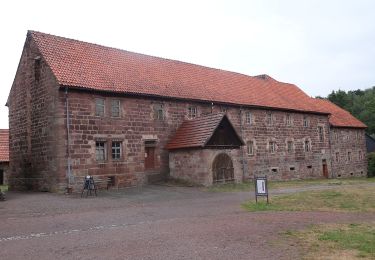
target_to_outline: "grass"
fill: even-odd
[[[278,195],[270,197],[270,202],[268,205],[261,197],[259,202],[252,201],[242,204],[242,207],[249,211],[346,211],[369,212],[375,212],[375,191],[374,187],[367,187],[345,186],[343,187],[338,187],[334,190],[312,191],[307,191],[283,195]]]
[[[6,185],[0,185],[0,189],[3,193],[4,192],[8,191],[8,186]]]
[[[305,187],[318,185],[337,186],[353,185],[357,184],[370,183],[375,183],[375,178],[351,178],[349,179],[321,179],[305,180],[283,181],[268,181],[269,189],[277,189]],[[251,182],[238,183],[218,184],[207,188],[208,191],[213,192],[233,192],[250,191],[254,191],[254,184],[251,180]]]
[[[375,223],[368,224],[346,224],[324,225],[316,226],[307,230],[301,231],[288,231],[284,233],[286,237],[295,241],[301,247],[306,259],[351,259],[368,258],[375,259]]]

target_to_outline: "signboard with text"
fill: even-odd
[[[255,198],[257,203],[257,197],[259,196],[263,196],[267,197],[267,203],[269,202],[268,197],[268,190],[267,181],[267,177],[255,177]]]

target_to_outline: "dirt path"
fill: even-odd
[[[209,193],[196,188],[149,186],[144,188],[115,192],[102,192],[99,197],[82,199],[77,196],[65,196],[46,193],[8,193],[8,200],[0,203],[0,237],[1,259],[298,259],[300,253],[294,245],[276,244],[271,242],[278,238],[280,232],[303,228],[314,223],[358,222],[375,220],[375,214],[311,212],[281,212],[249,213],[240,208],[240,204],[253,197],[252,193],[243,192],[235,193]],[[294,192],[297,190],[285,189],[277,192]]]

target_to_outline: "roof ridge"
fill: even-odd
[[[242,73],[229,70],[202,65],[195,63],[182,61],[180,60],[158,56],[153,55],[145,54],[139,52],[131,51],[119,48],[108,46],[102,44],[89,42],[57,35],[42,32],[33,30],[28,30],[28,33],[32,34],[35,33],[41,35],[45,35],[62,39],[81,43],[86,44],[94,45],[98,47],[110,49],[122,52],[126,52],[126,53],[139,55],[144,57],[148,57],[160,59],[167,61],[176,62],[183,64],[196,66],[207,69],[229,73],[247,77],[250,77],[256,80],[263,81],[265,80],[258,77],[260,75],[254,76],[253,76]],[[262,74],[262,75],[266,75],[270,78],[277,82],[288,84],[292,84],[291,83],[283,82],[278,81],[266,74]]]

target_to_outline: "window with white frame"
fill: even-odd
[[[291,126],[292,124],[292,119],[290,114],[287,114],[286,117],[286,124],[287,126]]]
[[[197,107],[193,106],[189,107],[188,108],[188,118],[192,119],[197,117]]]
[[[247,154],[249,155],[253,155],[254,153],[254,142],[252,141],[248,141],[247,144]]]
[[[311,145],[309,140],[305,140],[304,145],[305,145],[304,149],[305,147],[305,152],[310,152],[311,150]]]
[[[111,149],[112,159],[116,160],[120,160],[122,156],[122,142],[120,141],[112,141],[112,145]]]
[[[106,159],[106,142],[104,141],[96,141],[96,160],[99,161],[105,161]]]
[[[246,112],[245,115],[245,123],[251,125],[252,123],[252,116],[251,112]]]
[[[98,116],[103,117],[105,112],[105,100],[100,98],[97,98],[95,101],[95,115]]]
[[[270,141],[269,144],[269,152],[271,153],[275,153],[276,151],[276,142],[274,141]]]
[[[112,100],[111,103],[111,111],[112,117],[120,117],[120,100]]]
[[[308,127],[309,125],[309,120],[307,116],[304,116],[303,119],[303,125],[304,127]]]
[[[155,119],[160,120],[164,120],[165,113],[164,112],[164,108],[163,104],[156,104],[155,103],[154,108]]]

